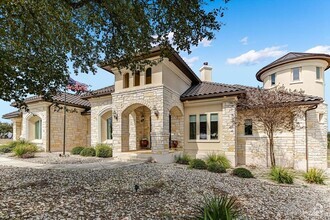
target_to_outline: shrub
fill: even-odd
[[[235,198],[230,198],[226,196],[214,196],[209,198],[205,197],[204,196],[204,200],[201,205],[196,207],[197,214],[194,219],[203,220],[228,220],[235,219],[239,217],[239,213],[237,205],[236,200]]]
[[[72,148],[71,153],[73,155],[79,155],[81,152],[85,147],[79,146]]]
[[[19,144],[27,144],[28,142],[24,140],[21,140],[17,141],[13,141],[7,144],[0,146],[0,153],[8,153],[12,152],[15,147]]]
[[[95,152],[96,153],[94,148],[90,147],[87,147],[83,149],[80,153],[81,156],[95,156]]]
[[[189,162],[189,166],[190,168],[199,169],[207,169],[207,165],[206,164],[203,160],[199,159],[194,159]]]
[[[253,174],[247,169],[245,168],[237,168],[233,170],[232,174],[239,177],[244,178],[254,178]]]
[[[211,172],[218,173],[226,173],[226,169],[218,163],[217,162],[213,162],[208,164],[207,165],[207,170]]]
[[[207,164],[215,162],[220,164],[220,165],[226,169],[230,168],[231,167],[231,163],[230,162],[225,155],[217,154],[214,153],[207,155],[206,162]]]
[[[281,167],[275,167],[277,166],[273,167],[272,168],[270,174],[272,180],[273,180],[279,183],[293,184],[294,175],[286,169]]]
[[[34,144],[25,141],[21,141],[23,142],[18,143],[13,150],[13,151],[16,157],[17,156],[23,158],[29,158],[34,157],[34,153],[38,151],[38,147]]]
[[[179,164],[183,164],[188,165],[191,160],[191,157],[189,155],[185,154],[180,154],[180,155],[175,157],[175,162]]]
[[[112,149],[109,145],[105,144],[97,144],[95,148],[96,152],[96,156],[99,157],[105,158],[110,157],[112,157]]]
[[[309,171],[305,173],[304,176],[306,182],[311,183],[320,184],[324,184],[325,177],[324,175],[324,171],[316,168],[312,168],[308,170]]]

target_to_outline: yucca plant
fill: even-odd
[[[270,175],[271,179],[279,183],[292,184],[293,184],[294,175],[287,169],[286,169],[282,167],[274,166],[276,167],[272,167],[271,170]]]
[[[207,164],[214,163],[218,163],[223,167],[226,169],[227,169],[231,167],[231,163],[230,162],[226,156],[221,154],[211,153],[212,154],[208,154],[206,158],[206,162]]]
[[[237,206],[236,199],[232,197],[224,196],[219,196],[215,195],[211,197],[204,197],[204,199],[201,205],[196,207],[197,215],[196,213],[195,219],[200,220],[228,220],[237,219],[239,216],[239,210]]]
[[[312,168],[308,170],[309,171],[305,173],[304,176],[306,182],[311,183],[320,184],[324,184],[325,178],[324,171],[316,168]]]

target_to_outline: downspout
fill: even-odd
[[[48,106],[48,144],[47,149],[48,147],[48,152],[51,152],[51,148],[50,145],[51,147],[50,141],[51,143],[51,136],[50,138],[51,131],[50,133],[51,127],[51,118],[50,114],[51,110],[50,112],[52,106],[55,104],[53,102],[52,104]]]
[[[307,121],[307,112],[315,109],[319,106],[318,105],[315,105],[308,107],[306,111],[305,112],[305,134],[306,150],[306,171],[307,173],[309,169],[308,158],[308,136]]]

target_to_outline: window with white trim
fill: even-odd
[[[40,120],[36,121],[34,125],[35,125],[35,139],[42,139],[42,122],[43,121]]]
[[[218,138],[218,113],[213,113],[211,114],[210,115],[210,139],[213,140],[217,140]]]
[[[200,114],[199,120],[200,118],[199,125],[199,130],[200,132],[199,139],[204,140],[208,139],[207,138],[207,115],[205,114]]]
[[[272,73],[274,74],[271,74],[271,86],[275,85],[276,83],[276,73]]]
[[[112,117],[111,117],[107,119],[106,122],[107,135],[107,139],[110,140],[111,140],[113,136],[112,135],[113,130],[112,127]]]
[[[300,81],[300,76],[301,68],[299,67],[295,67],[297,68],[292,68],[292,80],[295,81]]]
[[[321,73],[322,75],[321,71],[321,67],[316,67],[316,80],[321,80],[322,78],[322,76]]]
[[[196,124],[196,115],[190,115],[189,118],[189,139],[192,140],[196,140],[196,133],[197,135],[196,130],[197,130],[196,127],[197,127]]]

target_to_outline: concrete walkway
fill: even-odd
[[[125,162],[116,160],[112,160],[97,162],[90,163],[74,164],[47,164],[33,163],[19,160],[6,157],[4,157],[0,155],[0,165],[6,166],[17,167],[31,168],[38,169],[62,169],[66,170],[85,169],[91,169],[95,170],[102,169],[111,169],[121,167],[130,166],[140,164],[145,162],[139,161],[133,161]]]

